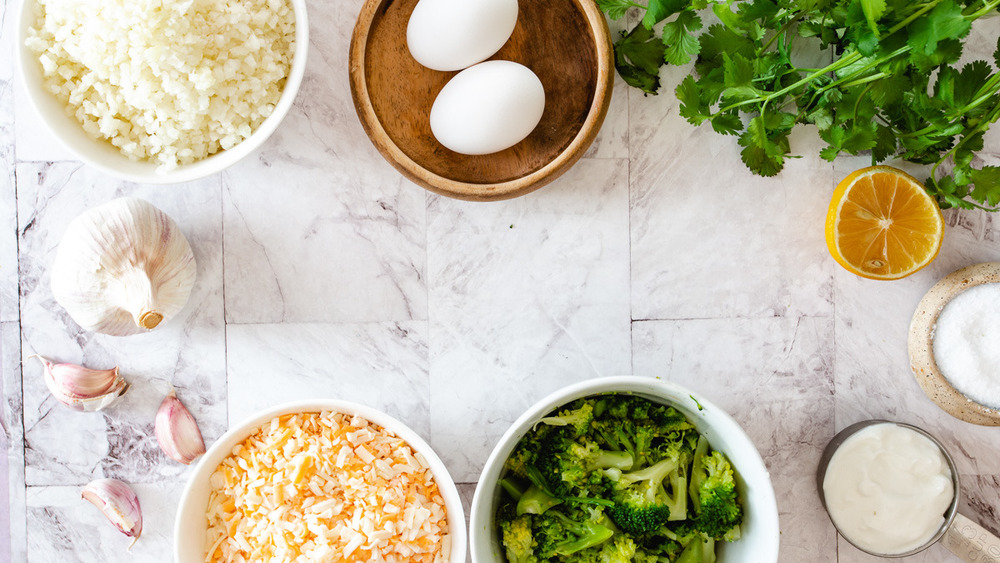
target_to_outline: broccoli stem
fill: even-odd
[[[516,501],[520,500],[526,489],[519,483],[510,478],[504,478],[500,480],[501,487]]]
[[[535,485],[532,485],[523,493],[518,501],[516,508],[517,515],[530,514],[541,514],[563,501],[550,495]]]

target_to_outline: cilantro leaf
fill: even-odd
[[[845,38],[855,45],[857,50],[866,56],[874,55],[879,43],[879,33],[877,25],[872,25],[871,20],[866,17],[862,0],[853,0],[850,4],[847,13],[845,24]]]
[[[649,0],[644,16],[642,20],[642,25],[648,29],[652,29],[655,25],[670,16],[685,9],[687,1],[683,0]]]
[[[737,32],[743,31],[745,26],[743,20],[735,13],[730,9],[735,0],[727,0],[725,4],[717,3],[712,3],[712,10],[725,27]]]
[[[950,39],[959,39],[965,37],[971,29],[971,22],[964,17],[961,6],[953,0],[943,0],[923,17],[918,19],[911,24],[908,44],[913,48],[914,52],[925,55],[932,55],[937,48],[939,42]]]
[[[894,74],[886,78],[870,83],[869,88],[869,95],[872,101],[877,105],[883,107],[890,106],[900,101],[904,92],[912,89],[913,85],[907,75],[903,74]]]
[[[701,20],[694,11],[687,10],[679,13],[674,20],[665,24],[662,31],[662,41],[665,46],[664,59],[667,63],[675,65],[683,65],[689,63],[692,57],[700,52],[701,46],[697,38],[690,32],[698,30],[703,26]]]
[[[971,195],[975,200],[986,203],[989,207],[996,207],[1000,202],[1000,166],[985,166],[981,169],[973,169],[971,172],[971,178],[974,185]]]
[[[676,87],[675,94],[680,102],[679,110],[679,114],[694,125],[700,125],[711,114],[709,106],[703,102],[702,93],[699,86],[692,76],[689,75]]]
[[[737,135],[742,131],[744,126],[737,112],[733,109],[732,111],[716,115],[711,121],[713,130],[717,133],[725,135]]]
[[[952,39],[939,42],[935,51],[929,55],[922,52],[916,51],[911,52],[910,57],[910,61],[918,72],[926,75],[930,73],[939,66],[943,65],[956,63],[961,57],[963,48],[961,41]]]
[[[733,101],[741,101],[754,98],[760,93],[754,86],[752,82],[755,75],[753,63],[739,54],[723,54],[724,83],[725,89],[722,93],[723,98]]]
[[[662,63],[662,45],[660,41],[651,30],[647,29],[640,24],[614,44],[615,66],[617,71],[626,83],[641,90],[647,94],[657,94],[660,85],[659,78],[659,70]]]
[[[629,8],[633,7],[633,3],[629,0],[596,0],[596,3],[599,9],[608,14],[609,17],[613,20],[617,20],[623,17]]]
[[[860,0],[860,4],[864,15],[867,21],[869,29],[874,33],[877,38],[880,34],[877,23],[882,17],[886,10],[886,0]]]
[[[873,165],[883,162],[896,153],[898,141],[895,134],[891,128],[878,123],[875,138],[875,145],[872,149],[872,161]]]
[[[773,176],[779,173],[783,167],[784,158],[790,150],[787,132],[772,133],[766,128],[764,116],[758,115],[750,120],[746,130],[739,138],[739,144],[745,148],[741,152],[741,157],[744,163],[756,174],[767,177]]]
[[[969,104],[973,101],[977,92],[986,82],[992,73],[992,70],[987,62],[982,60],[977,60],[966,65],[961,71],[955,84],[955,103],[960,104],[962,106]]]
[[[744,20],[760,20],[767,21],[776,16],[780,10],[779,6],[771,0],[752,0],[754,1],[741,3],[738,8],[737,14]]]
[[[821,138],[828,143],[828,146],[823,148],[820,152],[820,157],[832,163],[839,154],[847,135],[846,130],[841,126],[835,126],[821,132]]]

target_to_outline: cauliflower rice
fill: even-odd
[[[287,0],[37,0],[39,13],[24,42],[40,58],[46,88],[59,99],[92,138],[108,140],[130,159],[156,162],[163,170],[190,163],[242,142],[273,112],[288,76],[295,47],[295,15]]]
[[[209,479],[211,489],[207,511],[206,562],[259,562],[321,561],[408,563],[442,563],[450,559],[450,539],[444,502],[425,460],[400,438],[361,417],[325,412],[293,414],[274,418],[232,450]]]

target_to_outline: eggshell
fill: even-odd
[[[496,60],[481,63],[458,73],[441,89],[430,111],[430,126],[435,137],[442,145],[456,152],[469,155],[491,154],[513,146],[529,135],[541,119],[545,104],[545,93],[541,82],[531,69],[511,61]]]
[[[485,60],[497,52],[507,41],[512,33],[516,23],[518,12],[518,0],[419,0],[410,17],[407,27],[407,45],[411,54],[417,62],[433,70],[446,71],[460,70]]]

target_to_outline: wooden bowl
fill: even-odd
[[[945,306],[957,295],[974,286],[987,283],[1000,283],[1000,261],[977,264],[960,269],[944,277],[927,292],[918,305],[910,324],[908,346],[912,370],[919,384],[927,396],[945,411],[957,418],[970,423],[987,426],[1000,426],[1000,411],[980,404],[970,399],[953,387],[939,369],[936,363],[933,351],[934,331],[938,317]]]
[[[456,153],[439,144],[431,133],[429,118],[431,106],[440,89],[458,72],[440,72],[423,67],[412,58],[406,45],[406,27],[417,0],[366,0],[355,26],[349,54],[350,85],[355,106],[365,131],[381,154],[406,177],[430,191],[459,199],[485,201],[512,198],[534,190],[558,177],[580,158],[593,141],[606,114],[614,81],[612,48],[606,20],[592,0],[524,0],[519,3],[518,21],[511,37],[492,59],[509,60],[528,66],[540,78],[546,93],[546,106],[540,123],[526,139],[503,151],[487,155],[472,156]]]

